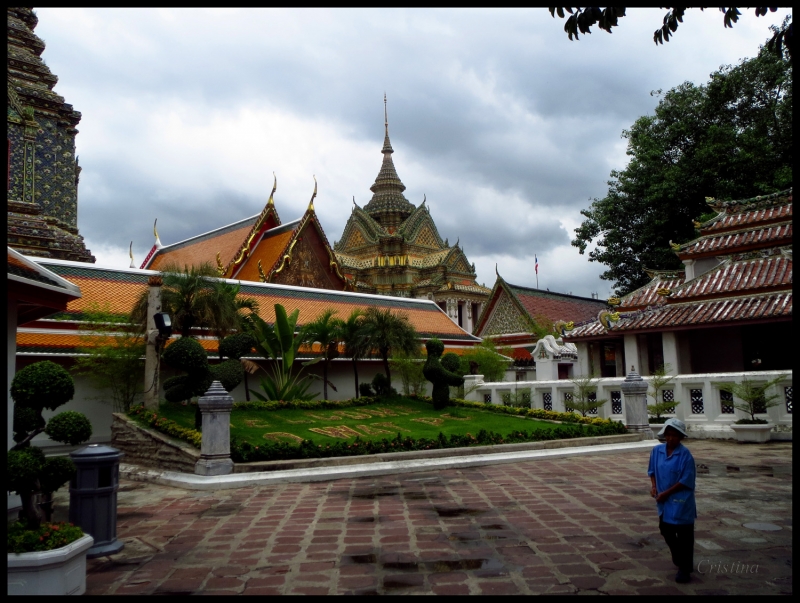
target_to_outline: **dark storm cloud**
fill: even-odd
[[[236,116],[243,107],[263,107],[333,126],[341,139],[376,149],[366,168],[333,144],[323,160],[333,173],[359,173],[359,183],[347,183],[355,190],[327,190],[328,197],[345,207],[353,193],[363,206],[379,167],[383,130],[382,93],[388,93],[390,129],[397,169],[415,206],[426,193],[439,230],[453,244],[458,237],[470,258],[507,254],[527,258],[534,243],[539,250],[568,246],[572,235],[563,224],[578,224],[590,197],[604,196],[610,169],[625,167],[620,132],[657,105],[651,89],[669,89],[689,79],[701,84],[720,64],[753,55],[768,36],[766,18],[753,29],[751,14],[729,31],[707,13],[693,13],[669,45],[654,47],[651,34],[661,21],[661,11],[632,11],[612,36],[598,30],[576,43],[567,41],[562,20],[552,19],[546,10],[251,10],[210,12],[201,10],[39,10],[39,32],[48,44],[44,57],[61,80],[56,89],[84,113],[83,128],[80,230],[89,239],[149,250],[153,216],[157,215],[163,243],[174,242],[257,213],[265,200],[246,193],[220,165],[225,146],[201,160],[203,172],[217,175],[199,184],[178,165],[168,177],[130,159],[147,156],[164,132],[146,129],[142,112],[192,111],[213,120]],[[326,140],[301,141],[282,156],[287,165],[307,162],[307,148],[323,147]],[[338,238],[350,211],[342,210],[323,224],[331,241]],[[109,118],[117,108],[130,119]],[[298,188],[286,197],[307,198]]]

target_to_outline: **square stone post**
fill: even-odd
[[[633,366],[621,386],[623,398],[626,422],[626,427],[629,432],[640,432],[644,434],[644,439],[653,439],[654,437],[652,430],[649,425],[646,401],[646,394],[648,389],[648,385],[636,371]]]
[[[223,387],[219,381],[213,381],[204,396],[199,398],[198,403],[202,416],[202,431],[201,456],[195,466],[195,473],[199,475],[213,476],[233,473],[233,462],[230,457],[230,416],[233,404],[233,399]]]
[[[159,377],[159,354],[158,337],[159,333],[155,326],[154,315],[161,311],[161,294],[162,278],[159,274],[148,278],[148,301],[147,310],[144,391],[144,407],[153,410],[159,408],[159,392],[160,388]]]

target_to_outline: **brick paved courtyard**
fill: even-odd
[[[123,480],[119,493],[118,534],[127,544],[122,554],[88,561],[87,594],[410,594],[524,594],[588,592],[614,594],[791,594],[792,524],[791,443],[740,445],[732,442],[688,441],[698,465],[695,562],[704,573],[693,573],[691,584],[675,584],[675,572],[660,534],[646,471],[648,451],[635,451],[603,456],[586,456],[403,475],[203,492],[191,491]],[[751,521],[779,525],[779,531],[762,531],[742,527]],[[64,502],[69,492],[61,491],[58,500]]]

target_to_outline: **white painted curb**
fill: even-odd
[[[122,465],[120,469],[121,476],[131,480],[147,482],[193,490],[214,490],[266,485],[280,483],[322,481],[393,474],[491,465],[517,461],[523,461],[615,453],[649,449],[658,444],[658,440],[644,440],[639,442],[499,453],[469,456],[459,456],[431,459],[419,459],[352,465],[234,474],[219,476],[205,476]]]

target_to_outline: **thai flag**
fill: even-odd
[[[536,255],[535,256],[535,272],[538,276],[538,259]]]

